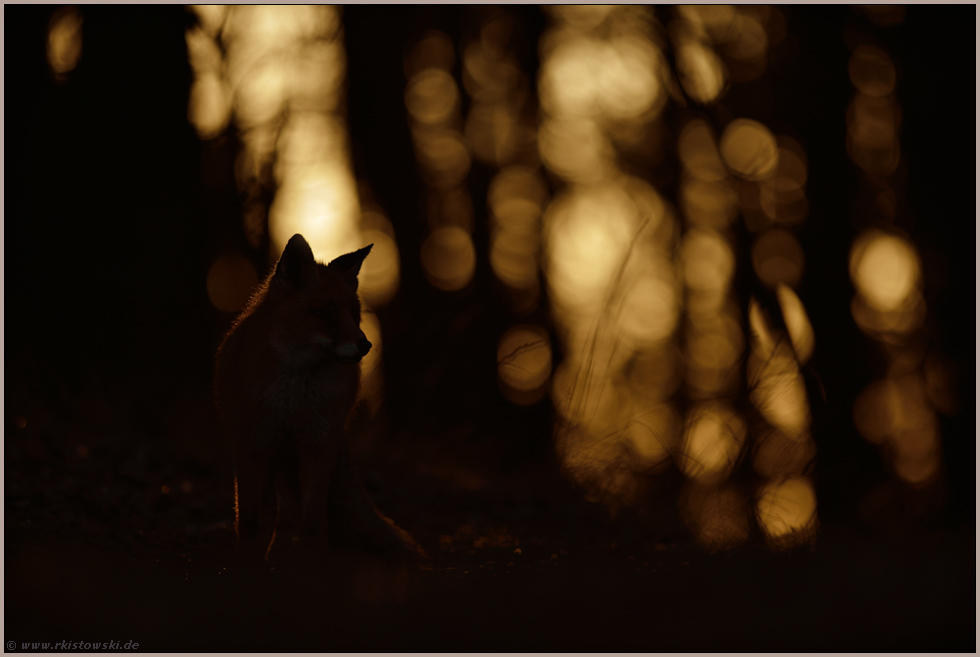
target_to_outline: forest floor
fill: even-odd
[[[301,566],[288,559],[288,544],[264,571],[243,573],[233,569],[231,465],[210,466],[155,456],[153,448],[99,449],[56,443],[9,426],[6,444],[5,517],[5,639],[9,651],[31,651],[30,643],[135,641],[143,651],[481,652],[486,651],[580,652],[585,651],[975,651],[976,632],[975,583],[975,524],[882,534],[851,526],[823,527],[814,545],[775,553],[756,540],[730,551],[708,553],[675,528],[645,531],[629,519],[613,520],[603,508],[587,502],[546,464],[504,476],[480,467],[478,457],[462,462],[432,453],[388,454],[361,460],[366,486],[382,509],[412,533],[429,555],[422,565],[405,565],[342,554],[322,567]]]

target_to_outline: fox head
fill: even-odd
[[[321,353],[328,359],[343,363],[357,363],[366,355],[372,346],[360,328],[361,307],[357,292],[359,271],[373,244],[339,257],[326,265],[316,262],[310,247],[302,235],[296,234],[288,242],[269,282],[267,301],[271,301],[277,316],[277,328],[274,339],[279,348],[304,358],[311,352]]]

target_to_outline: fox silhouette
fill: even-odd
[[[298,233],[289,240],[275,268],[234,321],[218,350],[215,379],[216,396],[223,427],[235,449],[235,523],[239,556],[247,560],[268,560],[277,533],[289,532],[308,545],[327,551],[334,546],[399,556],[424,554],[410,536],[377,510],[356,475],[351,460],[349,427],[359,392],[362,360],[372,346],[360,328],[361,306],[357,293],[359,271],[373,244],[338,257],[326,265],[316,262],[309,244]]]

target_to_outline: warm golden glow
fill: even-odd
[[[718,229],[723,229],[729,225],[735,220],[738,210],[738,198],[736,193],[727,181],[710,182],[693,178],[683,181],[680,192],[680,203],[686,218],[692,225]]]
[[[732,5],[681,5],[676,8],[680,16],[698,28],[705,31],[714,41],[726,41],[734,28],[738,14],[737,9]]]
[[[490,262],[496,276],[510,287],[523,290],[536,290],[538,283],[538,258],[540,247],[540,219],[543,205],[547,198],[547,192],[539,175],[527,167],[513,166],[501,170],[491,182],[488,197],[491,219],[491,235]]]
[[[228,6],[224,5],[191,5],[190,7],[197,17],[201,26],[205,33],[212,37],[216,36],[220,31],[225,21],[228,11]]]
[[[202,138],[213,138],[225,130],[231,112],[244,146],[235,167],[237,183],[250,200],[246,204],[246,233],[254,246],[262,242],[266,213],[271,254],[277,257],[292,234],[303,233],[318,260],[327,261],[365,245],[357,227],[360,211],[355,182],[350,170],[346,127],[340,113],[346,64],[337,8],[326,6],[275,6],[249,5],[226,8],[203,6],[194,8],[201,26],[187,31],[188,55],[196,76],[188,107],[188,116]],[[268,212],[259,198],[275,184],[276,193]],[[267,174],[274,161],[274,182]]]
[[[596,308],[607,288],[623,257],[632,234],[633,221],[627,199],[613,189],[602,187],[560,197],[550,208],[545,217],[545,237],[548,247],[548,267],[549,285],[555,289],[557,299],[584,310]]]
[[[600,65],[599,86],[599,103],[605,115],[617,120],[625,120],[637,118],[649,112],[665,99],[660,80],[660,61],[658,52],[650,41],[636,36],[624,36],[608,43],[603,50]]]
[[[214,33],[202,27],[198,27],[187,30],[185,37],[188,53],[188,59],[196,75],[214,74],[220,75],[223,64],[223,56],[219,47],[214,38]]]
[[[889,175],[896,170],[901,156],[901,150],[897,132],[901,119],[901,113],[892,96],[874,97],[859,92],[853,100],[848,110],[847,120],[848,124],[847,146],[849,154],[856,164],[869,174],[878,175]]]
[[[278,65],[270,61],[263,65],[258,66],[240,81],[235,90],[235,108],[237,120],[244,128],[268,123],[274,120],[283,109],[287,98],[285,71]]]
[[[804,382],[795,359],[782,341],[773,354],[765,360],[753,353],[750,357],[748,372],[751,388],[751,398],[761,414],[771,425],[779,429],[790,438],[800,438],[809,427],[810,418],[809,409]]]
[[[850,80],[859,91],[867,96],[878,97],[887,96],[894,90],[896,81],[896,71],[890,57],[884,51],[869,45],[860,45],[853,53],[848,68]]]
[[[888,378],[871,384],[863,390],[855,402],[854,411],[855,425],[864,437],[874,443],[888,447],[886,454],[890,455],[895,472],[907,483],[915,485],[926,483],[938,474],[940,463],[939,427],[938,421],[926,394],[926,388],[921,374],[911,374],[895,378]]]
[[[380,308],[390,300],[398,290],[400,277],[400,262],[398,249],[390,225],[384,216],[376,213],[366,213],[365,218],[373,215],[376,219],[373,223],[362,219],[362,239],[365,244],[374,244],[369,258],[365,259],[359,274],[359,294],[363,301],[373,308]]]
[[[281,252],[290,237],[297,233],[303,234],[318,260],[329,261],[340,254],[350,252],[363,246],[356,222],[359,210],[355,181],[345,163],[333,162],[314,167],[310,167],[283,181],[269,211],[269,227],[272,252]]]
[[[529,217],[536,212],[539,217],[548,196],[548,192],[543,180],[538,172],[528,167],[520,166],[512,166],[500,170],[491,182],[487,194],[489,207],[497,216],[504,216],[510,214],[509,209],[510,204],[525,205],[529,204],[534,207],[525,212],[517,211],[516,214]],[[531,217],[525,221],[532,221]]]
[[[423,270],[430,283],[441,290],[452,291],[461,289],[469,283],[475,271],[476,253],[469,233],[463,229],[455,226],[446,226],[433,231],[422,246],[421,255]]]
[[[621,333],[619,337],[627,341],[632,346],[644,347],[653,346],[669,338],[673,333],[678,321],[680,303],[672,269],[662,263],[654,263],[640,272],[631,280],[624,282],[625,289],[619,326]]]
[[[776,336],[770,326],[768,318],[763,312],[757,300],[753,296],[749,303],[749,324],[753,347],[760,355],[767,357],[775,351],[777,342]]]
[[[810,540],[817,526],[816,505],[816,496],[811,482],[806,477],[797,477],[768,483],[760,494],[757,502],[756,513],[760,525],[771,541],[779,545],[790,545]]]
[[[721,181],[727,177],[727,172],[719,154],[714,136],[708,124],[704,120],[697,119],[687,123],[681,132],[678,141],[678,151],[681,161],[688,172],[697,179],[710,182]]]
[[[779,152],[775,137],[763,124],[747,119],[736,119],[726,127],[720,142],[721,155],[731,171],[742,178],[755,181],[766,179],[775,172],[779,161]]]
[[[734,271],[735,257],[730,245],[717,231],[702,229],[691,229],[684,236],[680,252],[680,259],[686,286],[700,292],[721,292],[728,288]]]
[[[599,90],[598,60],[602,43],[597,39],[578,36],[562,40],[552,49],[542,66],[539,81],[539,91],[543,108],[551,114],[564,114],[591,117],[597,113],[597,102]]]
[[[237,312],[242,309],[259,282],[255,268],[247,259],[236,253],[218,258],[210,267],[207,278],[208,295],[213,305],[220,310],[229,313]]]
[[[442,129],[418,129],[413,130],[418,159],[423,166],[426,182],[433,187],[440,189],[448,189],[461,184],[469,172],[471,161],[467,147],[461,135],[456,130]]]
[[[405,103],[411,117],[423,125],[438,126],[444,124],[452,115],[457,108],[459,101],[459,91],[454,79],[448,72],[437,68],[427,68],[414,75],[409,81],[405,94]]]
[[[529,96],[529,83],[519,66],[516,56],[509,47],[512,38],[513,26],[509,18],[502,17],[490,20],[481,27],[481,38],[467,46],[463,58],[463,84],[473,101],[466,116],[465,135],[475,158],[492,166],[503,166],[534,147],[536,127],[525,109]]]
[[[538,241],[537,236],[524,234],[508,227],[500,229],[495,232],[490,254],[490,262],[496,276],[503,282],[512,288],[526,290],[536,289],[538,280],[538,265],[537,261]]]
[[[659,77],[660,63],[658,52],[648,40],[634,36],[623,36],[612,41],[599,38],[558,32],[554,34],[539,80],[542,106],[552,115],[572,115],[584,117],[608,117],[621,120],[639,117],[654,108],[662,99],[662,90]]]
[[[47,57],[49,66],[55,78],[61,80],[76,67],[82,52],[82,15],[76,7],[66,7],[56,12],[52,18],[48,28],[47,43]]]
[[[607,173],[610,166],[611,146],[608,139],[601,131],[593,120],[570,119],[549,119],[543,122],[539,130],[539,148],[542,161],[550,170],[569,181],[579,183],[597,182]]]
[[[852,314],[856,323],[863,331],[879,339],[894,341],[898,336],[910,334],[921,327],[925,319],[927,310],[921,291],[913,290],[903,303],[894,310],[882,311],[873,307],[859,294],[854,296],[851,305]]]
[[[633,419],[629,429],[628,437],[635,454],[638,466],[643,469],[665,465],[675,448],[680,422],[678,415],[671,405],[664,403],[648,405],[636,405]]]
[[[921,264],[916,248],[903,235],[871,227],[853,241],[849,261],[849,272],[856,291],[851,303],[852,314],[859,328],[892,348],[886,351],[889,371],[884,378],[867,386],[854,401],[854,425],[867,440],[878,445],[899,479],[912,487],[926,487],[941,475],[940,426],[934,408],[943,407],[946,395],[930,395],[930,363],[922,367],[923,349],[916,344],[926,337],[920,331],[926,317]],[[895,220],[899,199],[886,178],[898,170],[902,155],[898,131],[903,117],[895,96],[898,72],[887,52],[870,45],[858,45],[849,61],[849,78],[857,90],[847,113],[847,149],[852,160],[868,175],[878,191],[874,203],[877,214],[887,221]],[[860,9],[874,22],[883,26],[898,24],[904,17],[904,7],[868,7]]]
[[[740,416],[728,406],[719,402],[711,402],[696,406],[687,414],[683,441],[678,459],[680,468],[689,478],[706,484],[721,481],[728,475],[734,465],[746,436],[746,427]]]
[[[737,363],[744,347],[740,325],[731,316],[723,314],[709,314],[704,317],[689,322],[685,332],[686,363],[685,380],[688,385],[688,392],[695,398],[704,398],[726,393],[731,387],[738,372]]]
[[[732,27],[732,34],[725,46],[725,53],[730,57],[748,62],[764,62],[768,49],[768,39],[765,29],[759,19],[745,12],[740,12],[735,18]]]
[[[616,183],[581,188],[556,200],[544,217],[548,280],[559,314],[571,313],[590,322],[613,284],[622,285],[626,294],[634,294],[637,301],[651,301],[651,295],[664,300],[652,302],[668,313],[663,320],[670,326],[676,313],[675,302],[665,295],[670,284],[666,280],[673,275],[663,266],[665,254],[657,249],[656,237],[666,225],[662,204],[657,193],[640,181],[620,181]],[[628,286],[638,282],[637,290],[630,292]],[[650,287],[657,287],[662,292],[652,292]],[[670,329],[665,325],[660,327],[664,332]]]
[[[207,73],[197,78],[191,89],[188,107],[188,119],[195,128],[200,139],[209,139],[220,135],[228,125],[231,113],[231,104],[229,91],[219,76],[212,73]]]
[[[579,359],[563,361],[555,370],[552,379],[551,397],[564,418],[587,426],[592,431],[598,434],[623,429],[627,426],[631,402],[625,382],[607,376],[608,370],[599,359],[603,354],[599,354],[594,363],[596,367],[594,372],[582,367]]]
[[[805,218],[808,211],[808,204],[805,192],[805,185],[808,175],[805,151],[796,141],[781,135],[777,140],[779,162],[773,177],[762,182],[759,187],[759,204],[768,219],[789,226],[797,225]]]
[[[765,232],[756,239],[752,249],[752,257],[754,270],[761,281],[770,287],[775,287],[780,284],[795,286],[802,278],[804,266],[804,256],[802,248],[794,234],[781,228],[772,228]]]
[[[546,332],[539,326],[518,326],[510,329],[502,336],[499,342],[497,352],[498,373],[504,395],[511,401],[518,404],[525,405],[538,401],[545,395],[551,374],[552,359],[550,341]]]
[[[711,47],[698,41],[691,40],[683,43],[677,48],[677,68],[684,91],[693,99],[702,103],[710,103],[716,100],[725,89],[728,75],[726,67]]]
[[[805,435],[809,428],[810,419],[809,406],[804,385],[796,355],[782,334],[774,333],[754,297],[749,303],[749,322],[752,329],[752,351],[748,360],[746,372],[752,402],[770,425],[778,429],[789,438],[799,439]]]
[[[472,107],[467,115],[465,133],[467,142],[477,160],[490,164],[499,165],[511,159],[517,146],[517,141],[520,137],[517,114],[509,107],[499,104],[480,104]]]
[[[628,385],[631,393],[640,405],[651,404],[668,399],[679,387],[682,362],[677,350],[671,342],[666,342],[657,348],[647,349],[635,354],[628,366]]]
[[[611,5],[549,5],[545,9],[554,16],[583,31],[596,28],[615,11],[615,7]]]
[[[885,149],[892,148],[896,139],[896,135],[901,119],[901,114],[897,106],[891,98],[881,98],[858,94],[851,103],[848,114],[849,132],[849,138],[854,145],[866,149]]]
[[[294,112],[280,128],[276,145],[277,154],[274,172],[277,181],[281,184],[298,177],[308,176],[311,171],[328,167],[336,162],[339,157],[345,157],[348,151],[346,129],[342,122],[336,117],[314,112]]]
[[[785,285],[777,285],[776,293],[781,309],[783,317],[796,357],[800,364],[806,364],[813,352],[815,344],[815,336],[804,306],[799,298],[791,288]]]
[[[920,268],[918,256],[913,246],[902,237],[872,229],[857,238],[852,247],[850,257],[850,271],[852,280],[858,292],[871,307],[880,311],[893,311],[898,309],[920,285]]]
[[[548,7],[553,20],[541,38],[538,89],[542,113],[536,139],[542,163],[562,191],[549,205],[528,196],[507,206],[519,225],[528,225],[543,207],[541,265],[556,330],[566,356],[552,378],[551,393],[557,413],[556,448],[564,470],[594,498],[615,506],[629,502],[642,484],[641,474],[669,466],[680,424],[672,407],[664,402],[680,384],[680,361],[673,343],[684,294],[672,261],[679,229],[664,199],[648,184],[620,171],[621,153],[647,157],[666,133],[659,117],[668,99],[662,54],[652,10],[642,6]],[[537,273],[530,275],[533,240],[522,240],[500,220],[491,230],[491,265],[508,286],[536,285]],[[727,175],[719,160],[717,181]],[[491,203],[492,215],[508,214]]]

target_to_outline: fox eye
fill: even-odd
[[[321,319],[329,321],[336,317],[336,312],[331,308],[315,308],[311,309],[311,313],[315,316]]]

